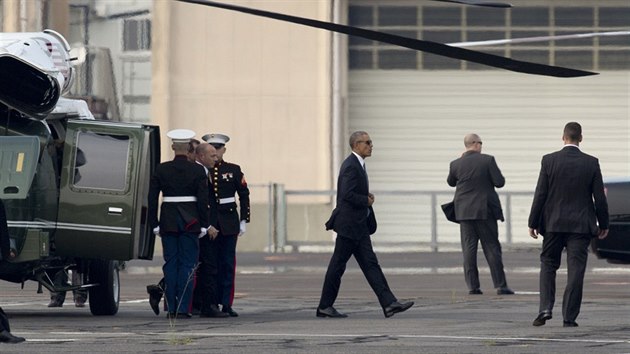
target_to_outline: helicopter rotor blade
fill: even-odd
[[[381,32],[328,22],[255,9],[203,0],[177,0],[181,2],[196,4],[225,9],[278,20],[299,24],[307,26],[360,37],[403,47],[456,59],[464,60],[516,72],[556,77],[580,77],[598,74],[593,72],[516,60],[495,55],[450,46],[440,43],[409,38]]]
[[[610,32],[584,33],[580,34],[559,35],[551,36],[544,36],[530,37],[506,39],[490,40],[466,42],[448,43],[447,45],[454,47],[461,47],[486,46],[510,44],[541,42],[555,40],[575,39],[586,38],[610,36],[630,36],[630,31],[612,31]]]

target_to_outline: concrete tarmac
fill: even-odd
[[[577,320],[578,328],[562,328],[562,298],[566,277],[565,259],[559,273],[554,318],[542,327],[533,327],[532,322],[538,311],[538,249],[505,250],[504,261],[508,283],[517,295],[496,296],[483,253],[478,253],[483,295],[469,295],[464,282],[460,252],[377,254],[390,286],[398,299],[415,301],[415,306],[406,312],[385,318],[372,291],[354,261],[349,262],[335,308],[350,315],[344,319],[321,319],[314,316],[330,254],[273,254],[251,253],[239,254],[235,309],[241,316],[234,318],[210,319],[197,317],[168,321],[163,313],[156,317],[148,305],[145,285],[157,282],[161,276],[161,260],[129,262],[121,274],[121,300],[119,312],[116,316],[92,316],[88,308],[74,308],[70,293],[63,308],[47,309],[48,294],[36,294],[37,284],[29,281],[22,290],[18,284],[0,282],[1,305],[9,315],[13,334],[26,337],[26,342],[14,345],[0,344],[0,353],[99,353],[112,352],[135,353],[403,353],[630,353],[630,266],[609,264],[590,255],[581,314]]]

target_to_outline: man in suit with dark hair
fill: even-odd
[[[603,239],[607,236],[609,224],[608,206],[598,159],[580,151],[579,145],[582,140],[582,130],[580,124],[571,121],[565,125],[563,135],[564,147],[559,151],[543,156],[539,176],[528,222],[530,236],[537,240],[539,234],[544,236],[540,258],[541,262],[540,279],[540,301],[539,314],[533,322],[533,326],[542,326],[551,318],[555,299],[555,286],[556,272],[560,265],[562,252],[566,247],[568,276],[563,299],[563,327],[577,327],[576,319],[579,313],[582,299],[583,283],[587,261],[588,247],[593,236]]]
[[[333,306],[339,291],[341,278],[346,268],[346,263],[353,254],[369,284],[377,296],[386,318],[408,309],[415,303],[411,302],[400,303],[393,294],[390,289],[373,250],[370,235],[376,231],[376,220],[372,206],[374,202],[374,195],[369,192],[369,184],[364,159],[371,156],[373,146],[369,135],[362,131],[356,131],[350,137],[349,142],[352,152],[345,160],[340,169],[337,186],[337,205],[326,225],[327,230],[333,229],[337,234],[334,252],[331,258],[326,274],[319,305],[316,312],[317,317],[343,318],[348,316],[337,311]]]
[[[500,188],[504,186],[505,180],[493,156],[481,153],[482,147],[482,139],[476,134],[467,134],[464,138],[464,143],[466,150],[461,157],[451,162],[447,182],[451,186],[456,188],[454,199],[455,218],[460,223],[460,232],[464,263],[464,273],[467,286],[471,295],[477,295],[482,294],[480,286],[477,264],[477,249],[480,241],[491,272],[493,283],[498,295],[510,295],[515,293],[507,285],[502,259],[502,251],[498,236],[498,229],[497,220],[504,221],[502,210],[499,198],[495,188]]]

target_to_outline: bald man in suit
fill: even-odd
[[[489,266],[494,287],[499,295],[510,295],[515,293],[507,285],[502,259],[502,251],[498,236],[498,229],[497,220],[504,220],[499,198],[495,188],[500,188],[504,186],[505,180],[493,156],[481,153],[482,147],[482,141],[478,134],[467,134],[464,138],[464,143],[466,150],[461,157],[451,162],[447,182],[451,186],[456,188],[454,199],[455,217],[460,224],[461,242],[463,254],[465,280],[471,295],[481,295],[479,276],[477,265],[477,249],[480,242]]]

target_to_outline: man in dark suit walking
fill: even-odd
[[[447,182],[451,186],[456,188],[454,199],[455,218],[460,223],[460,232],[464,263],[465,280],[471,295],[477,295],[482,294],[480,286],[477,264],[477,249],[480,241],[491,272],[493,283],[498,295],[509,295],[514,293],[507,285],[502,259],[502,251],[498,236],[497,220],[504,220],[499,197],[495,190],[504,186],[505,180],[499,169],[493,156],[481,153],[482,147],[481,138],[476,134],[467,134],[464,138],[464,143],[466,150],[461,157],[451,162]]]
[[[337,234],[334,252],[331,258],[326,274],[319,305],[316,312],[317,317],[325,317],[340,318],[348,316],[337,311],[333,306],[339,291],[341,279],[350,256],[354,255],[366,279],[377,296],[386,318],[408,309],[415,303],[411,302],[400,303],[390,290],[372,247],[370,235],[376,231],[376,220],[372,206],[374,202],[374,195],[369,192],[369,184],[364,159],[371,156],[373,145],[368,134],[363,131],[356,131],[350,137],[349,142],[352,152],[345,160],[340,169],[337,186],[337,205],[326,225],[327,230],[333,229]]]
[[[540,287],[540,301],[539,314],[533,322],[533,326],[542,326],[551,318],[555,299],[555,286],[556,272],[560,265],[562,251],[566,247],[568,276],[563,299],[563,327],[577,327],[576,319],[580,311],[583,287],[583,281],[587,262],[588,248],[592,235],[603,239],[608,235],[609,219],[607,200],[604,191],[602,176],[597,158],[581,152],[579,144],[582,140],[582,129],[579,123],[570,122],[565,125],[563,135],[564,147],[559,151],[543,156],[539,176],[528,222],[530,236],[537,240],[539,234],[544,235],[541,254]]]

